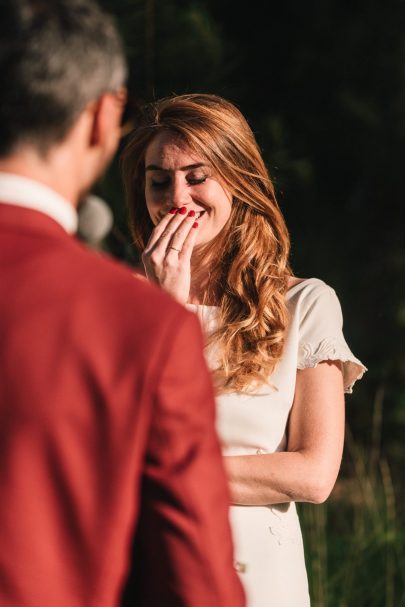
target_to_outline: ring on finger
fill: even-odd
[[[172,249],[178,252],[181,252],[181,249],[177,249],[176,247],[171,246],[169,247],[168,248],[168,249]]]

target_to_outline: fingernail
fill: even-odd
[[[198,228],[199,224],[196,222],[194,222],[192,226],[192,228]]]
[[[184,207],[180,208],[177,212],[178,214],[182,214],[183,215],[187,213],[187,211],[186,207]]]
[[[188,217],[193,217],[195,216],[195,212],[194,210],[190,210],[188,214]]]
[[[177,213],[177,209],[174,207],[168,212],[171,214],[175,214]]]

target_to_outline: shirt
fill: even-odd
[[[76,232],[78,227],[78,217],[76,209],[70,202],[50,188],[32,179],[11,173],[0,172],[0,204],[5,203],[39,211],[49,216],[62,226],[67,232],[72,234]]]

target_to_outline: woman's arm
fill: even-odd
[[[315,368],[298,370],[295,397],[289,420],[287,451],[261,455],[237,456],[224,457],[230,485],[232,503],[242,505],[264,505],[295,501],[321,503],[326,500],[334,486],[340,468],[344,438],[344,411],[345,407],[341,361],[324,361]]]

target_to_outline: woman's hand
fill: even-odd
[[[191,210],[187,213],[186,206],[179,209],[173,208],[160,222],[154,229],[142,255],[142,260],[148,279],[155,282],[182,304],[186,303],[189,296],[191,280],[190,262],[192,253],[196,240],[198,224],[195,220],[195,211]]]

